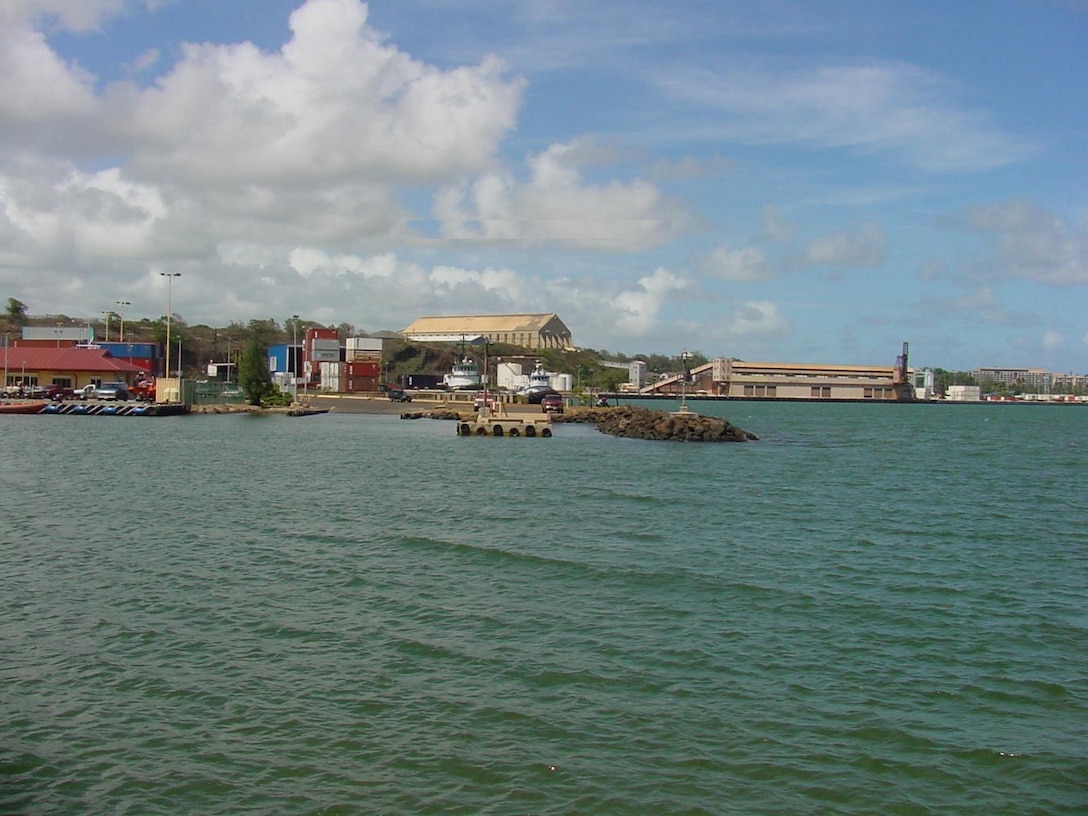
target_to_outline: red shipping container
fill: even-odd
[[[380,363],[372,362],[345,362],[343,365],[343,370],[347,377],[379,377],[381,373],[380,367]]]
[[[378,390],[378,377],[365,377],[359,376],[353,377],[345,375],[341,379],[341,391],[347,393],[374,392]]]

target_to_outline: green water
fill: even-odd
[[[1077,407],[730,404],[707,407],[762,437],[743,446],[613,440],[585,426],[559,425],[552,440],[458,438],[451,423],[381,416],[124,418],[0,416],[0,814],[1084,814],[1088,809],[1088,409]]]

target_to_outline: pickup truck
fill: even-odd
[[[45,387],[45,398],[56,401],[74,397],[74,392],[71,388],[55,384],[52,384]]]
[[[122,382],[105,382],[100,385],[90,384],[75,391],[75,396],[82,400],[126,401],[131,398],[127,385]]]

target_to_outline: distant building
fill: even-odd
[[[409,340],[428,342],[467,342],[480,338],[495,343],[507,343],[531,349],[556,348],[563,349],[572,347],[573,343],[570,330],[555,313],[537,314],[476,315],[420,317],[401,332]]]
[[[957,385],[949,385],[947,390],[946,399],[950,401],[963,402],[976,402],[981,401],[981,390],[979,386]]]
[[[691,370],[686,384],[682,373],[671,374],[640,390],[646,394],[690,394],[735,398],[775,399],[904,401],[914,400],[913,372],[907,368],[905,353],[894,366],[871,366],[752,362],[719,358]]]
[[[1055,375],[1046,370],[1034,368],[1012,368],[982,367],[971,372],[976,382],[982,385],[987,383],[1002,384],[1011,387],[1037,387],[1041,389],[1049,387]]]
[[[916,371],[913,375],[915,395],[916,399],[924,401],[932,400],[935,396],[935,372],[931,369],[927,368],[920,371]]]

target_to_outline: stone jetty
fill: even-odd
[[[694,412],[669,412],[626,406],[578,409],[553,417],[553,422],[592,422],[601,432],[619,437],[640,439],[703,442],[740,442],[758,440],[757,436],[731,424],[725,419],[704,416]]]
[[[694,412],[670,412],[626,406],[596,408],[570,407],[562,414],[551,414],[551,423],[591,423],[602,433],[625,438],[698,442],[741,442],[758,440],[757,436],[720,418],[704,416]],[[410,410],[401,412],[401,419],[425,418],[463,421],[476,413],[444,408],[430,410]]]

